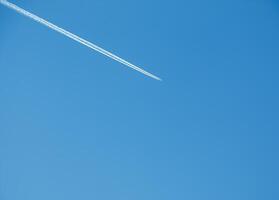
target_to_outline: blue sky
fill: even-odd
[[[103,200],[119,199],[124,200],[172,200],[213,200],[279,199],[278,129],[279,96],[278,92],[279,40],[279,3],[274,0],[265,1],[261,0],[209,1],[202,0],[142,1],[131,0],[35,1],[13,1],[12,2],[109,50],[163,78],[163,82],[155,81],[82,46],[0,5],[0,198],[4,200],[94,199]]]

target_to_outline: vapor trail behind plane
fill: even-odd
[[[34,20],[35,21],[48,27],[82,44],[106,56],[133,69],[145,75],[157,80],[161,80],[160,78],[144,70],[139,67],[134,65],[123,59],[100,47],[76,35],[57,26],[33,14],[23,9],[12,3],[11,3],[6,0],[0,0],[0,3],[13,10],[14,10],[19,13]]]

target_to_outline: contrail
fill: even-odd
[[[27,11],[21,8],[14,4],[9,2],[6,0],[0,0],[0,3],[9,8],[25,16],[30,18],[39,23],[46,26],[51,29],[56,31],[80,43],[104,55],[112,59],[129,67],[145,75],[157,80],[161,81],[161,78],[158,77],[146,71],[139,67],[134,65],[127,61],[100,47],[76,35],[51,23]]]

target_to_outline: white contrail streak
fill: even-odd
[[[56,31],[80,43],[112,59],[129,67],[143,74],[152,78],[160,81],[161,79],[158,77],[136,66],[121,58],[102,48],[76,35],[57,26],[33,14],[21,8],[14,4],[9,2],[6,0],[0,0],[0,3],[13,10],[23,15],[32,19],[37,22],[50,28],[51,29]]]

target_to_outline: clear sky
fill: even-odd
[[[163,78],[163,82],[155,81],[70,40],[0,5],[0,200],[74,200],[78,199],[117,200],[266,200],[279,200],[279,163],[278,159],[279,83],[279,3],[275,0],[236,0],[232,1],[216,0],[140,0],[82,0],[78,1],[54,0],[43,1],[27,0],[12,0],[10,1],[109,50]]]

